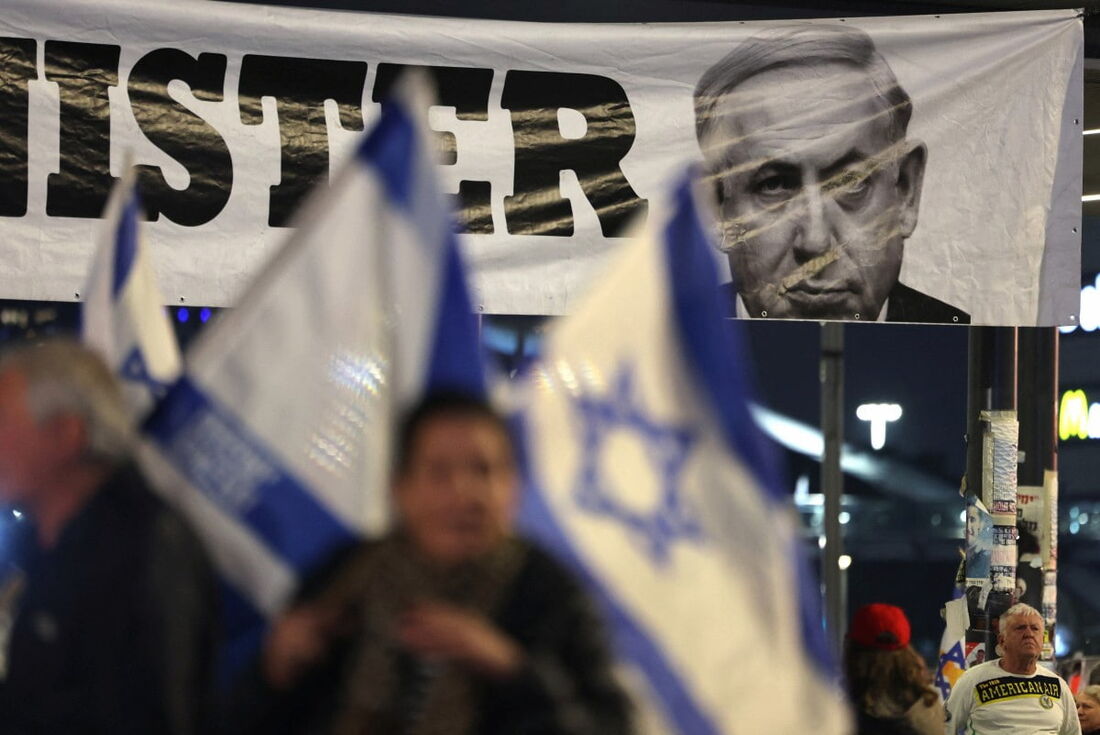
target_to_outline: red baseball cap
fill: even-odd
[[[911,634],[910,624],[903,610],[896,606],[880,603],[874,603],[860,608],[854,615],[848,635],[851,640],[863,646],[883,650],[896,650],[909,645]]]

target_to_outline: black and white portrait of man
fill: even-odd
[[[906,241],[916,228],[928,151],[922,142],[907,137],[912,102],[867,33],[841,24],[805,24],[772,29],[752,36],[707,70],[697,84],[694,97],[697,137],[717,196],[720,221],[720,247],[729,259],[738,316],[876,321],[970,323],[968,313],[898,282]]]

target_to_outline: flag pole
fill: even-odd
[[[843,376],[844,324],[839,322],[828,322],[821,325],[821,428],[824,444],[821,466],[821,482],[824,499],[824,521],[825,543],[822,555],[822,580],[824,587],[826,626],[828,637],[838,655],[841,650],[845,632],[846,604],[844,585],[844,571],[840,567],[840,558],[844,552],[840,519],[843,479],[840,464],[843,439]]]

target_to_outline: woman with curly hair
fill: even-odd
[[[849,695],[857,716],[857,735],[941,735],[943,731],[944,709],[938,693],[931,685],[930,677],[923,660],[910,645],[910,623],[901,608],[876,602],[859,609],[853,618],[845,648],[845,671]]]

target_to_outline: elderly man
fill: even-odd
[[[953,735],[1079,735],[1081,731],[1072,693],[1067,683],[1053,672],[1037,664],[1043,643],[1044,623],[1038,611],[1023,603],[1018,603],[1007,610],[1000,618],[998,640],[1002,656],[969,669],[956,683],[947,702],[946,735]]]
[[[14,349],[0,360],[0,498],[23,510],[26,535],[15,561],[25,581],[9,643],[7,675],[0,688],[0,730],[18,735],[35,733],[196,735],[209,732],[207,713],[214,638],[213,585],[204,554],[186,524],[149,491],[139,472],[129,462],[130,423],[119,387],[101,360],[79,344],[59,341]]]
[[[393,495],[398,521],[394,534],[350,551],[321,576],[271,631],[258,673],[263,682],[247,682],[238,703],[258,710],[228,724],[233,733],[479,733],[483,735],[616,735],[630,731],[629,703],[614,679],[603,633],[587,598],[569,574],[545,554],[512,534],[519,482],[512,444],[502,420],[482,403],[456,394],[430,397],[409,415],[399,436]]]
[[[761,33],[743,42],[701,76],[695,91],[696,133],[717,192],[721,224],[720,243],[728,257],[736,290],[736,312],[741,317],[789,318],[969,323],[968,314],[898,282],[905,240],[916,228],[927,150],[921,142],[905,139],[913,106],[867,33],[844,25],[816,24],[784,27]]]

